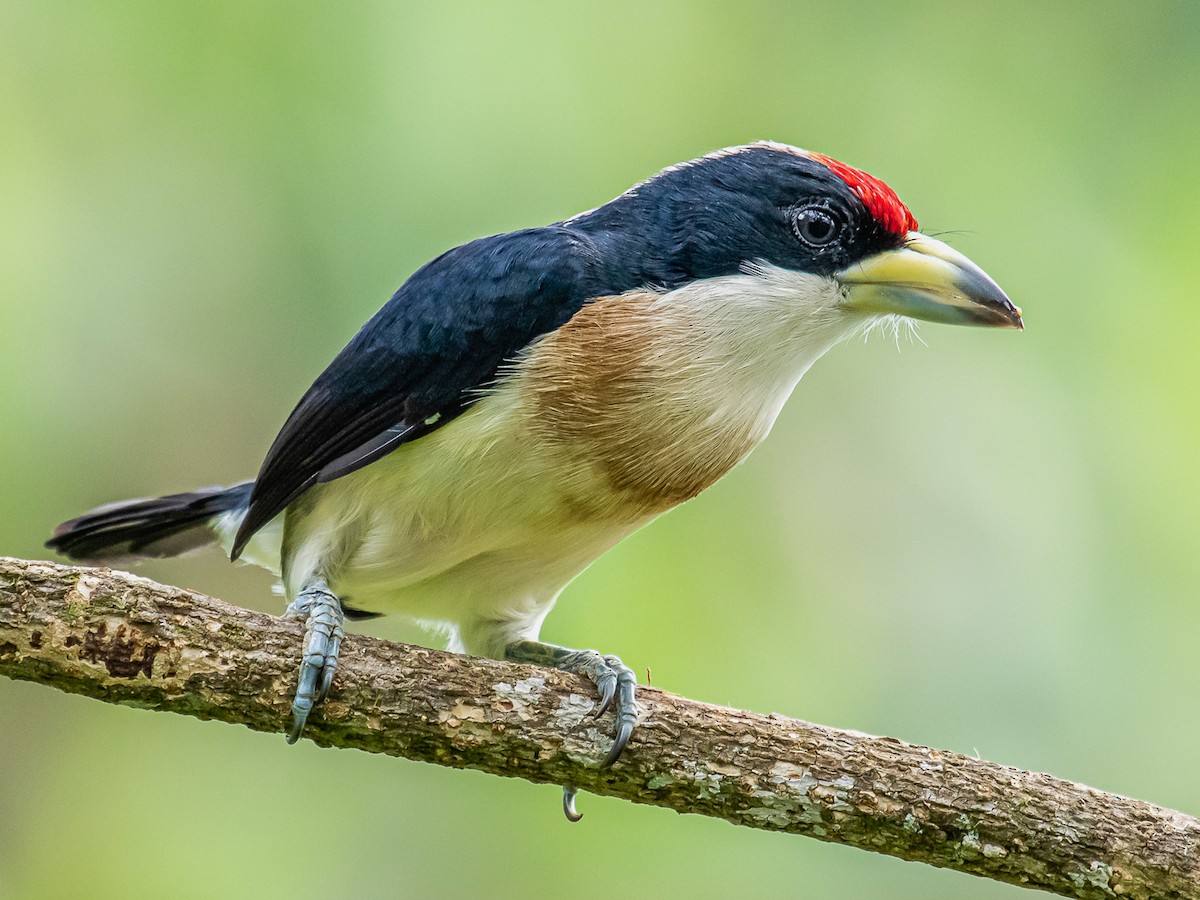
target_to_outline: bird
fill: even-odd
[[[723,149],[666,168],[601,205],[557,223],[479,238],[446,251],[414,272],[321,373],[288,416],[253,481],[102,506],[58,526],[46,546],[76,561],[109,563],[176,555],[210,544],[277,575],[288,603],[285,614],[306,623],[288,742],[299,740],[311,713],[333,687],[345,620],[397,613],[446,636],[449,650],[577,672],[596,685],[596,715],[614,707],[613,742],[601,765],[614,765],[631,740],[638,717],[635,674],[618,656],[541,642],[541,626],[563,589],[588,565],[628,535],[702,492],[740,463],[766,437],[783,405],[809,367],[836,343],[885,323],[908,320],[1023,329],[1022,312],[981,268],[949,245],[920,231],[911,211],[882,180],[828,156],[769,140]],[[566,785],[562,808],[575,821],[575,788]]]

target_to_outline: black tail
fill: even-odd
[[[247,504],[253,483],[247,482],[229,488],[213,487],[150,499],[129,500],[106,505],[59,525],[46,546],[76,561],[95,562],[113,562],[138,557],[158,558],[177,555],[213,542],[218,538],[210,526],[214,517]]]

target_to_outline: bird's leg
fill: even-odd
[[[575,650],[536,641],[524,640],[508,644],[505,649],[505,658],[511,661],[538,665],[584,675],[596,685],[601,698],[594,715],[600,716],[615,699],[616,729],[613,746],[601,764],[601,768],[613,765],[618,759],[628,743],[637,720],[636,679],[634,672],[614,655],[603,655],[593,650]],[[564,785],[563,809],[569,821],[576,821],[582,816],[576,812],[574,803],[576,788]]]
[[[314,705],[326,697],[335,674],[340,647],[344,634],[344,614],[340,601],[324,581],[318,579],[309,583],[288,606],[284,614],[288,618],[302,618],[306,620],[304,646],[297,687],[292,706],[293,726],[287,737],[288,743],[295,743],[302,734],[307,718]]]

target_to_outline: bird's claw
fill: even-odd
[[[584,816],[576,810],[575,801],[578,789],[568,785],[564,785],[563,790],[563,811],[567,820],[574,823],[580,821]]]
[[[613,746],[601,765],[606,768],[612,766],[619,758],[628,744],[637,721],[636,686],[636,679],[633,672],[622,664],[618,675],[616,721],[616,729]]]
[[[601,670],[596,684],[601,693],[601,700],[595,712],[597,717],[603,713],[616,697],[616,728],[613,745],[601,764],[602,768],[610,767],[617,761],[627,746],[637,720],[636,689],[636,677],[633,671],[616,656],[603,656],[597,666]]]
[[[309,714],[315,704],[326,698],[336,671],[341,642],[344,637],[344,615],[339,599],[322,584],[306,588],[288,606],[284,617],[306,619],[304,646],[297,687],[292,706],[293,725],[287,737],[288,744],[295,743],[302,734]]]
[[[599,701],[592,714],[598,718],[616,701],[616,727],[613,744],[599,767],[606,768],[617,762],[628,744],[637,721],[636,678],[634,672],[614,655],[603,655],[593,650],[573,650],[533,641],[519,641],[506,647],[506,658],[513,661],[537,664],[583,675],[594,683],[599,693]],[[578,821],[582,816],[575,809],[576,788],[564,785],[563,810],[569,821]]]
[[[618,676],[614,670],[610,670],[601,674],[596,680],[596,686],[600,694],[600,701],[593,711],[594,717],[599,718],[608,708],[615,696],[618,682]]]

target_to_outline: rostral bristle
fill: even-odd
[[[811,158],[823,164],[844,181],[863,203],[874,218],[888,231],[900,235],[918,229],[918,223],[908,208],[888,185],[874,176],[822,154],[812,153]]]

